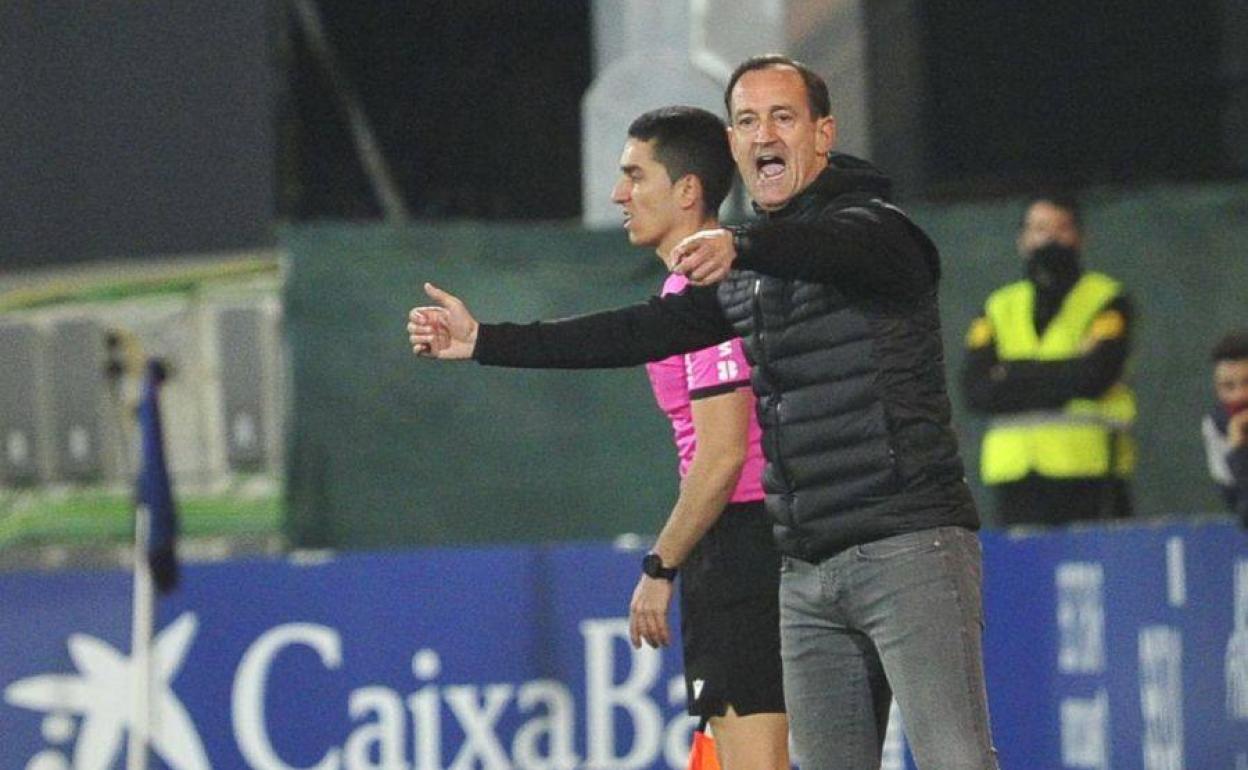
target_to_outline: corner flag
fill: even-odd
[[[138,413],[141,441],[141,463],[136,485],[137,516],[148,516],[146,555],[157,592],[164,594],[176,587],[178,580],[178,567],[176,556],[177,517],[165,458],[159,400],[160,387],[166,376],[165,368],[159,361],[150,360],[146,368]]]

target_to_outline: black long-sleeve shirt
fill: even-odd
[[[736,336],[718,304],[714,287],[690,287],[680,293],[652,297],[644,303],[564,319],[523,324],[503,323],[480,325],[473,358],[483,365],[530,368],[607,368],[632,366],[713,345]]]
[[[850,207],[814,221],[764,220],[739,229],[736,241],[739,253],[735,266],[773,276],[835,285],[848,293],[871,293],[896,299],[923,295],[933,289],[939,279],[939,265],[934,247],[925,251],[916,250],[912,245],[916,236],[927,238],[902,215],[891,208]],[[880,227],[881,221],[891,226]]]
[[[915,238],[928,238],[901,213],[886,206],[844,208],[811,221],[769,216],[734,229],[738,255],[734,267],[777,277],[830,284],[849,294],[868,294],[898,300],[923,296],[934,290],[940,275],[936,249],[914,249]],[[644,303],[550,322],[481,324],[473,358],[483,365],[533,368],[606,368],[631,366],[716,344],[735,336],[717,300],[715,287],[690,287],[680,293],[651,298]]]

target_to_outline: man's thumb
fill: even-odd
[[[455,297],[439,288],[432,283],[426,282],[424,285],[424,289],[427,295],[439,305],[445,308],[449,306],[455,299]]]

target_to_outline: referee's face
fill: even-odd
[[[619,161],[620,175],[612,191],[612,201],[621,207],[624,218],[624,226],[633,245],[654,247],[662,254],[668,253],[678,240],[674,233],[682,212],[682,197],[687,178],[672,182],[666,169],[654,156],[653,140],[645,141],[629,138]]]

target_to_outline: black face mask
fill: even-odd
[[[1077,281],[1081,273],[1080,254],[1078,250],[1055,243],[1049,243],[1028,254],[1025,264],[1026,277],[1032,281],[1040,292],[1056,292],[1064,293]]]

